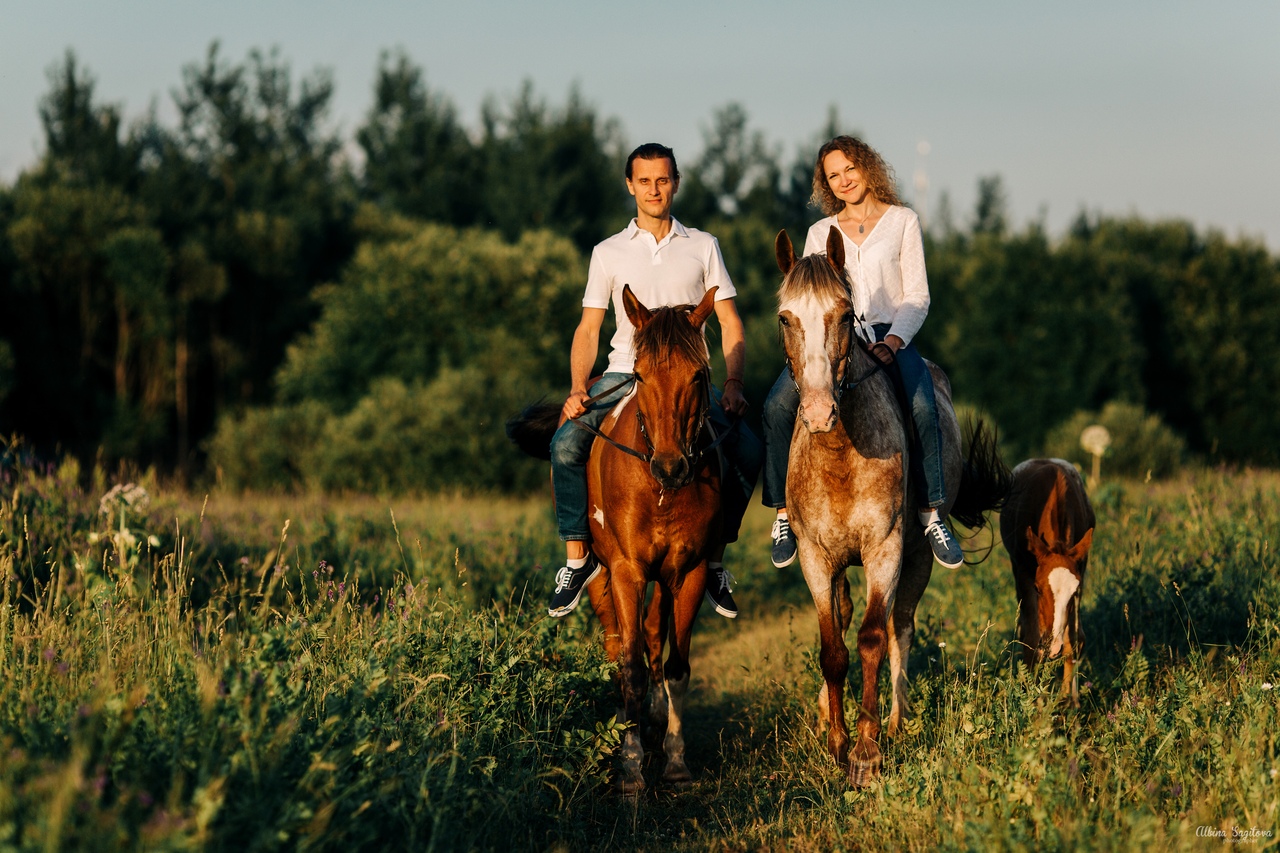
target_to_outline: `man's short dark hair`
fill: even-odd
[[[645,143],[633,150],[626,161],[625,176],[627,180],[631,180],[633,171],[632,164],[637,159],[653,160],[666,158],[670,160],[674,180],[678,181],[680,176],[674,152],[671,148],[657,143]]]

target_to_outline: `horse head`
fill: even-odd
[[[647,309],[626,285],[623,292],[623,306],[635,330],[635,394],[639,429],[648,446],[651,474],[664,490],[677,490],[693,480],[700,455],[698,448],[699,438],[710,411],[710,375],[707,352],[701,333],[702,327],[713,310],[716,287],[710,288],[697,306],[685,305]]]
[[[1069,618],[1068,609],[1071,604],[1078,601],[1093,533],[1091,526],[1074,546],[1058,540],[1049,541],[1028,525],[1026,532],[1028,546],[1037,563],[1035,582],[1037,592],[1039,632],[1042,646],[1047,642],[1048,658],[1056,658],[1062,651]]]
[[[786,230],[780,231],[775,242],[776,257],[784,278],[778,293],[778,318],[788,366],[800,396],[799,416],[811,433],[827,433],[833,429],[839,417],[839,399],[852,359],[862,348],[855,338],[853,308],[849,282],[844,268],[845,256],[842,235],[833,225],[828,235],[826,255],[813,254],[797,260]]]

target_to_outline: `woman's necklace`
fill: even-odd
[[[873,212],[873,208],[868,208],[868,212],[863,218],[859,225],[858,230],[860,234],[864,233],[864,227],[867,220]]]

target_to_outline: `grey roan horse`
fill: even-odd
[[[853,313],[842,239],[833,226],[825,255],[815,254],[797,260],[785,232],[779,233],[775,252],[783,274],[778,311],[785,350],[800,394],[800,407],[790,452],[786,498],[803,572],[818,612],[824,685],[819,695],[819,726],[828,726],[828,749],[856,787],[868,784],[880,772],[878,674],[887,650],[893,695],[887,733],[893,737],[903,725],[907,701],[907,660],[913,636],[915,610],[931,576],[933,557],[917,518],[917,486],[905,476],[908,447],[903,416],[890,380],[854,336]],[[1009,489],[1009,472],[1000,459],[993,436],[979,423],[970,442],[969,459],[962,459],[960,434],[946,374],[931,363],[943,440],[943,463],[948,502],[938,510],[972,528],[984,523],[984,511],[997,508]],[[850,656],[844,639],[852,620],[852,600],[846,568],[855,563],[865,567],[867,606],[856,640],[862,667],[862,694],[852,751],[844,714],[843,697]]]

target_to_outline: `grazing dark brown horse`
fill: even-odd
[[[1070,463],[1060,459],[1030,459],[1019,464],[1013,471],[1013,486],[1000,520],[1002,540],[1009,555],[1016,584],[1019,610],[1018,639],[1023,647],[1024,662],[1029,665],[1062,655],[1064,662],[1063,693],[1070,693],[1072,704],[1079,705],[1075,668],[1084,642],[1079,627],[1079,606],[1096,519],[1081,476]]]
[[[615,676],[622,698],[619,720],[630,725],[623,741],[617,787],[624,792],[639,792],[645,785],[641,770],[643,747],[638,729],[647,683],[649,717],[659,728],[665,724],[663,782],[682,785],[692,779],[684,759],[683,708],[690,677],[689,654],[693,624],[705,594],[707,559],[721,540],[721,483],[715,451],[706,452],[712,440],[706,430],[711,392],[707,350],[700,330],[714,309],[715,286],[697,304],[647,309],[627,286],[623,292],[623,305],[635,331],[635,385],[605,418],[587,463],[590,547],[605,570],[588,586],[588,595],[603,627],[607,657],[619,665]],[[508,435],[528,453],[546,459],[558,407],[536,406],[508,422]],[[650,582],[655,588],[647,612],[643,602]],[[670,648],[663,662],[664,644]]]
[[[889,378],[854,336],[853,311],[842,238],[833,226],[825,255],[814,254],[797,260],[785,231],[778,235],[775,252],[784,277],[779,293],[779,318],[787,359],[799,391],[800,407],[790,452],[785,498],[804,576],[818,612],[824,685],[818,697],[820,727],[827,726],[828,749],[855,786],[867,785],[881,770],[878,674],[887,651],[893,700],[887,726],[890,737],[899,731],[907,711],[907,660],[913,636],[915,610],[930,578],[934,557],[917,520],[918,486],[906,477],[908,447],[904,419]],[[1008,483],[1008,474],[995,449],[994,438],[979,424],[972,440],[969,461],[961,460],[961,437],[945,373],[930,363],[939,415],[947,502],[937,510],[975,528],[983,523],[983,511],[998,507]],[[862,694],[856,726],[857,738],[850,750],[843,700],[850,655],[844,638],[852,620],[852,600],[846,568],[855,563],[865,567],[867,609],[856,638],[862,669]]]

